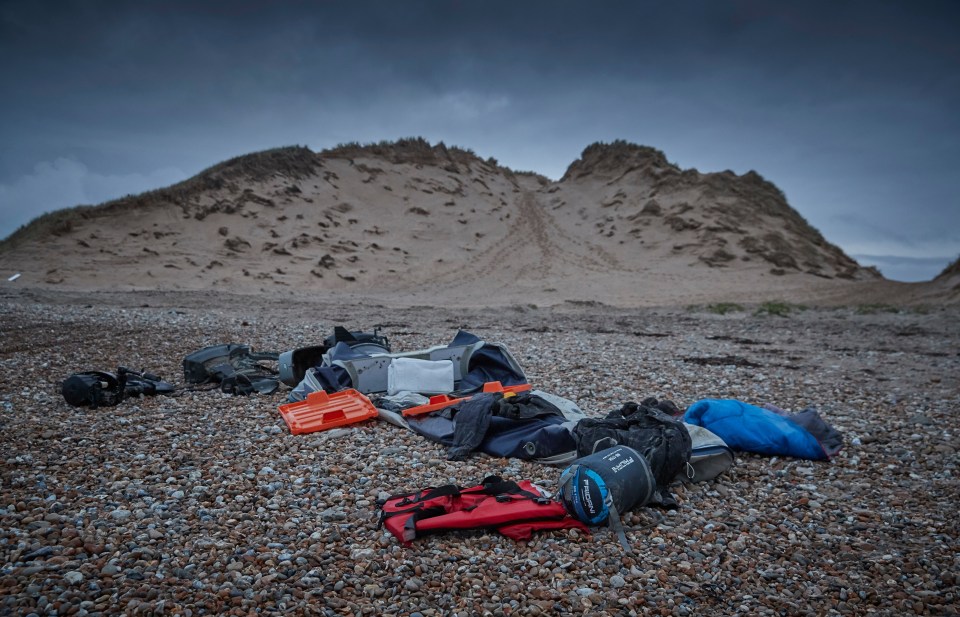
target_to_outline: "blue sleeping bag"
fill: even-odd
[[[817,460],[828,458],[823,448],[812,434],[795,422],[765,409],[734,400],[703,399],[692,404],[683,415],[685,422],[706,428],[724,440],[728,446],[736,450]]]

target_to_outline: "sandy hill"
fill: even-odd
[[[559,181],[507,169],[470,151],[415,139],[364,146],[350,144],[316,153],[302,147],[281,148],[238,157],[215,166],[180,184],[96,206],[83,206],[42,216],[0,244],[0,262],[6,272],[22,272],[18,285],[54,286],[70,290],[122,289],[219,290],[243,293],[336,295],[404,304],[490,305],[524,303],[602,302],[622,306],[735,300],[746,302],[771,299],[843,301],[885,282],[874,269],[863,268],[830,243],[789,206],[782,192],[757,174],[707,173],[677,168],[658,150],[622,142],[589,145]]]
[[[934,280],[934,282],[947,287],[953,290],[960,290],[960,258],[957,258],[942,271]]]

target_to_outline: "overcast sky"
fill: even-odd
[[[45,211],[104,200],[172,184],[229,157],[271,147],[303,143],[316,151],[347,141],[367,142],[416,136],[467,148],[517,170],[532,170],[557,180],[590,142],[623,139],[663,150],[671,162],[705,171],[757,171],[784,190],[791,205],[833,242],[864,264],[877,264],[889,279],[932,279],[960,250],[960,2],[786,2],[705,0],[694,2],[433,1],[135,2],[0,0],[0,238]]]

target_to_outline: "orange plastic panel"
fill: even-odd
[[[377,410],[366,396],[353,389],[349,389],[329,394],[323,391],[312,392],[302,401],[280,405],[278,409],[293,435],[315,432],[355,423],[377,416]]]
[[[472,397],[467,397],[453,398],[442,394],[430,397],[428,404],[413,407],[403,410],[402,415],[406,417],[421,415],[442,409],[466,400]],[[529,384],[522,384],[504,387],[499,381],[485,383],[482,389],[483,393],[517,393],[530,390],[532,386]]]

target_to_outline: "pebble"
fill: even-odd
[[[323,522],[332,522],[346,519],[346,514],[342,508],[331,507],[324,510],[320,513],[320,517]]]
[[[69,584],[74,585],[81,583],[84,579],[84,575],[78,571],[69,571],[64,576],[65,581]]]
[[[955,522],[950,511],[957,479],[955,411],[960,401],[959,312],[859,314],[849,309],[810,309],[773,323],[747,311],[719,317],[698,310],[583,308],[504,310],[389,309],[378,305],[268,303],[205,305],[172,320],[167,309],[85,302],[78,306],[0,295],[0,350],[0,363],[12,386],[0,395],[3,405],[4,489],[0,495],[0,614],[260,614],[449,615],[658,614],[951,614],[957,605]],[[106,369],[116,361],[178,379],[184,354],[219,341],[236,341],[279,352],[312,343],[308,333],[390,322],[385,331],[397,350],[422,349],[448,341],[459,327],[507,344],[536,387],[571,399],[593,418],[649,396],[671,399],[682,407],[706,396],[772,403],[788,411],[813,406],[845,435],[846,447],[829,463],[738,453],[736,465],[713,482],[672,488],[681,506],[673,513],[646,507],[624,515],[624,527],[637,556],[626,555],[605,526],[586,534],[550,530],[518,544],[491,531],[432,534],[406,548],[377,525],[377,502],[399,492],[499,475],[555,488],[559,468],[484,456],[449,462],[443,449],[413,433],[376,420],[317,434],[292,435],[276,411],[287,392],[236,398],[214,391],[187,391],[176,397],[141,397],[108,409],[71,408],[61,400],[57,387],[69,370]],[[688,361],[684,358],[744,357],[763,369]],[[88,332],[124,332],[130,335],[89,340]],[[162,301],[169,307],[189,297],[173,293]]]
[[[29,561],[49,556],[53,554],[54,552],[53,548],[49,546],[46,546],[30,552],[23,556],[22,559],[24,561]]]

